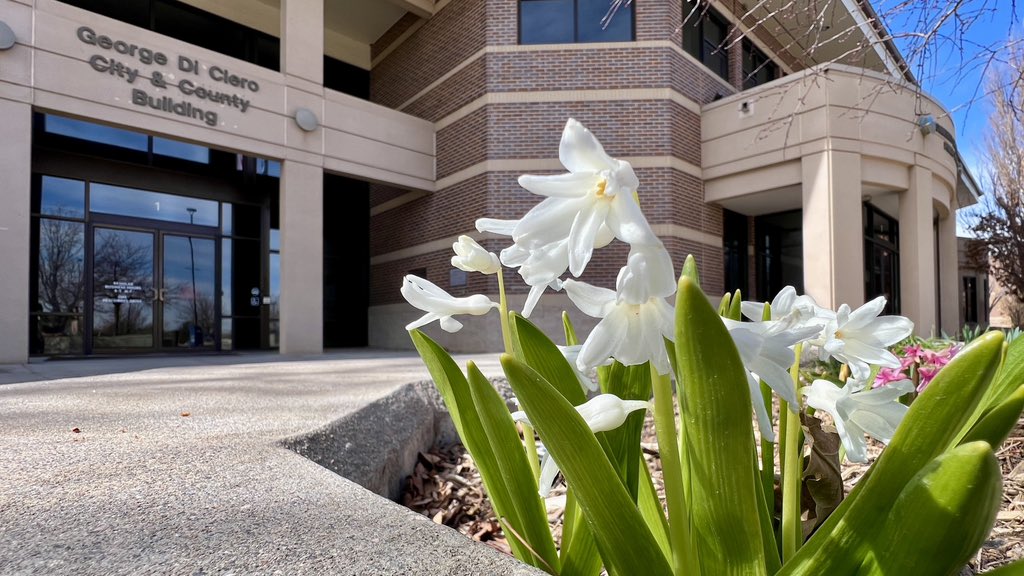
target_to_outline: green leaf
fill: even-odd
[[[630,414],[623,425],[616,429],[603,433],[610,449],[609,458],[617,469],[630,495],[635,501],[637,496],[638,472],[635,462],[641,457],[640,441],[646,413],[641,410]],[[650,401],[652,388],[650,363],[637,366],[625,366],[614,361],[604,391],[626,400]]]
[[[570,318],[567,312],[563,311],[562,315],[563,327],[567,346],[579,345],[579,341]]]
[[[461,440],[473,458],[480,472],[486,491],[499,518],[505,518],[517,530],[521,524],[519,515],[504,479],[473,401],[468,382],[456,363],[442,347],[418,330],[414,330],[409,332],[414,344],[427,367],[453,420]],[[508,538],[513,553],[519,560],[538,567],[541,563],[529,550],[514,538]]]
[[[984,441],[997,448],[1004,442],[1017,424],[1024,409],[1024,384],[1002,402],[991,409],[968,431],[961,443],[976,441]]]
[[[541,330],[520,314],[511,313],[511,322],[513,337],[513,346],[516,356],[539,373],[551,384],[575,407],[586,401],[586,397],[575,372],[555,344]]]
[[[934,459],[914,476],[896,499],[881,528],[870,533],[865,565],[859,574],[875,576],[901,574],[956,575],[984,542],[990,532],[1001,502],[1002,481],[999,464],[987,442],[972,442],[954,448]]]
[[[741,291],[737,289],[733,295],[727,315],[728,318],[735,321],[741,321],[742,317],[741,305],[742,303],[742,296]]]
[[[531,549],[543,559],[542,565],[554,573],[558,572],[559,561],[554,541],[549,528],[544,500],[539,496],[537,482],[534,476],[513,420],[503,399],[472,361],[468,365],[469,384],[471,395],[496,459],[499,471],[506,485],[519,519],[513,526],[518,534],[524,539]]]
[[[574,491],[571,488],[567,490],[564,517],[562,551],[562,569],[559,576],[595,576],[600,572],[602,565],[601,557],[593,534],[583,516],[582,510],[576,502]],[[569,540],[565,540],[567,533],[572,535]]]
[[[501,361],[510,383],[527,414],[576,495],[578,503],[593,532],[606,567],[613,576],[640,574],[651,575],[669,575],[671,571],[666,559],[625,488],[616,478],[616,472],[593,433],[570,403],[535,370],[511,356],[503,354]]]
[[[952,446],[994,375],[1001,353],[1003,336],[1001,332],[990,332],[973,341],[942,369],[921,395],[914,401],[886,449],[872,467],[868,476],[859,483],[838,508],[798,552],[791,562],[787,562],[780,574],[823,574],[842,569],[861,553],[863,534],[873,532],[877,519],[887,516],[896,497],[911,478],[932,460]]]
[[[752,456],[752,404],[745,372],[738,352],[725,326],[695,282],[686,275],[679,280],[676,309],[676,358],[678,369],[685,461],[683,474],[690,479],[689,500],[692,531],[703,573],[711,575],[742,574],[765,574],[765,554],[760,524],[756,491],[761,489]]]
[[[689,254],[686,258],[683,265],[681,277],[685,277],[690,279],[695,284],[699,287],[700,283],[699,275],[695,259],[693,255]]]
[[[727,317],[729,313],[731,301],[731,296],[728,292],[722,296],[717,311],[719,315],[723,317]]]
[[[1024,385],[1024,338],[1017,338],[1005,348],[1005,357],[992,385],[986,392],[974,413],[971,420],[972,424],[982,418],[985,414],[996,406],[1002,403],[1022,385]]]
[[[669,529],[665,513],[657,494],[646,460],[641,453],[639,464],[638,508],[647,525],[662,551],[667,558],[671,557],[672,553],[669,542]]]

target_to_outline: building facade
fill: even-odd
[[[953,125],[939,103],[920,92],[864,5],[843,2],[828,18],[829,41],[813,50],[804,48],[797,19],[774,18],[722,1],[634,0],[605,20],[606,0],[144,0],[0,0],[0,17],[13,41],[0,52],[0,107],[6,136],[0,144],[0,247],[0,362],[23,362],[31,355],[61,356],[279,348],[282,353],[315,353],[332,346],[409,347],[404,325],[418,315],[397,292],[404,274],[422,275],[455,295],[498,292],[496,279],[451,271],[451,243],[467,233],[495,252],[508,242],[474,230],[476,217],[517,218],[538,201],[515,183],[521,173],[556,173],[560,130],[570,116],[589,126],[613,156],[630,161],[641,182],[640,203],[679,267],[687,253],[696,255],[709,296],[735,289],[764,300],[789,283],[831,306],[887,294],[891,309],[914,319],[920,333],[958,328],[956,208],[975,202],[977,192],[956,151]],[[456,351],[498,350],[501,345],[494,315],[438,338]],[[615,242],[597,253],[582,279],[611,286],[627,250]],[[543,327],[558,328],[562,309],[572,308],[564,294],[548,293],[532,317]],[[513,307],[525,300],[526,288],[509,276]]]

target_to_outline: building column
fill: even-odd
[[[321,353],[323,349],[323,174],[322,168],[287,159],[282,165],[280,184],[281,281],[280,310],[280,353],[285,354],[306,354]]]
[[[960,279],[959,272],[959,247],[956,229],[956,215],[955,206],[951,206],[951,210],[945,218],[941,218],[938,223],[939,261],[939,284],[937,288],[939,300],[940,322],[942,331],[950,335],[956,334],[960,327],[959,290]],[[982,310],[986,310],[987,302],[983,299],[979,308],[979,316]],[[983,292],[983,283],[979,282],[979,294]]]
[[[804,292],[812,296],[819,305],[833,309],[844,303],[856,308],[864,301],[864,269],[860,155],[855,153],[827,150],[802,157],[803,258],[804,262]]]
[[[910,184],[908,190],[899,195],[899,230],[901,314],[911,319],[915,324],[915,333],[920,336],[928,336],[938,331],[936,312],[936,281],[932,189],[932,171],[916,164],[910,168]],[[956,262],[956,251],[954,246],[953,257]]]
[[[281,20],[281,71],[288,76],[298,77],[318,85],[323,83],[324,29],[324,0],[281,0],[280,16]]]
[[[25,363],[28,359],[30,260],[30,224],[32,117],[32,105],[0,99],[0,118],[4,118],[4,137],[0,139],[0,172],[3,176],[4,184],[0,193],[4,208],[0,212],[0,267],[0,335],[0,364]]]

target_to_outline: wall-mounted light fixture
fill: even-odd
[[[918,116],[917,123],[922,134],[926,136],[936,131],[936,122],[934,116],[929,114],[927,115]]]
[[[13,47],[16,42],[16,37],[13,31],[4,21],[0,21],[0,50],[7,50]]]
[[[307,108],[299,108],[295,111],[294,120],[301,129],[307,132],[311,132],[317,129],[319,125],[318,119],[315,113],[311,110]]]

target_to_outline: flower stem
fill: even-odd
[[[785,422],[786,429],[784,451],[783,499],[782,522],[782,547],[784,563],[794,556],[802,541],[802,529],[800,517],[801,506],[802,452],[800,412],[800,406],[790,406],[783,400],[781,409],[787,412]],[[795,345],[795,359],[790,371],[793,381],[794,389],[799,389],[799,372],[802,343]]]
[[[497,274],[499,294],[499,310],[504,349],[507,354],[514,355],[511,337],[507,299],[504,284],[504,268],[499,268]],[[539,481],[540,475],[540,466],[535,435],[532,427],[527,424],[521,424],[529,464],[535,480]]]
[[[528,460],[534,478],[539,482],[540,474],[540,466],[536,441],[533,428],[527,424],[521,424],[523,432]]]
[[[500,322],[503,340],[504,349],[506,354],[514,355],[513,350],[510,331],[508,306],[504,284],[504,267],[498,269],[497,275],[499,294],[499,306]]]
[[[763,432],[760,444],[761,450],[760,454],[761,458],[761,482],[765,500],[770,515],[774,515],[774,504],[775,458],[774,454],[775,444],[764,439]],[[762,400],[769,414],[771,414],[772,408],[772,392],[770,387],[761,380],[760,385]],[[754,401],[758,401],[755,397]]]
[[[683,479],[677,440],[673,394],[669,377],[659,375],[652,366],[651,373],[654,397],[654,419],[664,477],[664,488],[669,517],[669,536],[672,552],[672,562],[675,574],[691,574],[699,572],[698,566],[690,535],[690,520],[685,502]]]

